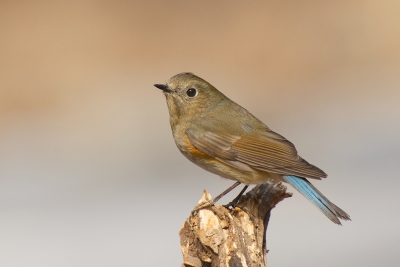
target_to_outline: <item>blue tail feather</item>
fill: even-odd
[[[349,215],[331,202],[305,178],[298,177],[294,176],[285,175],[283,177],[285,181],[291,185],[296,189],[315,205],[333,222],[337,224],[341,225],[339,218],[346,220],[350,220]]]

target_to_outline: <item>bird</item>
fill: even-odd
[[[341,225],[341,220],[350,220],[350,216],[324,196],[308,179],[319,180],[328,177],[326,173],[319,168],[309,163],[299,156],[294,145],[283,136],[273,131],[265,124],[244,108],[230,99],[208,82],[190,72],[183,72],[172,77],[164,84],[153,84],[157,88],[162,90],[165,95],[170,117],[170,124],[176,145],[182,154],[193,163],[205,170],[224,178],[236,181],[232,186],[207,203],[201,203],[195,207],[195,211],[212,205],[228,192],[240,184],[245,185],[241,193],[233,202],[237,201],[249,185],[265,183],[269,181],[277,183],[281,182],[288,183],[315,205],[326,217],[336,224]]]

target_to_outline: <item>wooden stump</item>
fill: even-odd
[[[279,202],[285,198],[291,196],[291,193],[287,193],[284,185],[280,184],[266,183],[267,184],[258,185],[246,194],[241,197],[235,208],[229,209],[223,206],[213,206],[199,210],[196,214],[190,216],[184,223],[180,232],[181,249],[183,254],[183,262],[182,267],[239,267],[266,266],[266,232],[269,220],[271,209]],[[211,199],[210,194],[205,190],[202,198],[198,203]]]

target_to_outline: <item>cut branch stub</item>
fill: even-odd
[[[271,210],[278,202],[292,195],[286,192],[286,187],[281,184],[266,183],[255,187],[246,194],[241,197],[236,207],[231,210],[223,206],[213,206],[199,210],[196,214],[190,216],[184,223],[180,232],[181,246],[184,262],[182,267],[201,267],[205,266],[216,267],[266,266],[266,232]],[[206,189],[200,201],[205,201],[212,198]]]

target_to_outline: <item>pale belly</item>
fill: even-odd
[[[184,151],[181,151],[183,155],[188,158],[191,162],[208,171],[215,174],[227,179],[234,180],[240,182],[244,184],[262,184],[268,181],[274,182],[278,182],[282,181],[281,175],[266,172],[252,168],[248,167],[248,170],[239,169],[227,164],[207,155],[195,155],[188,153]]]

